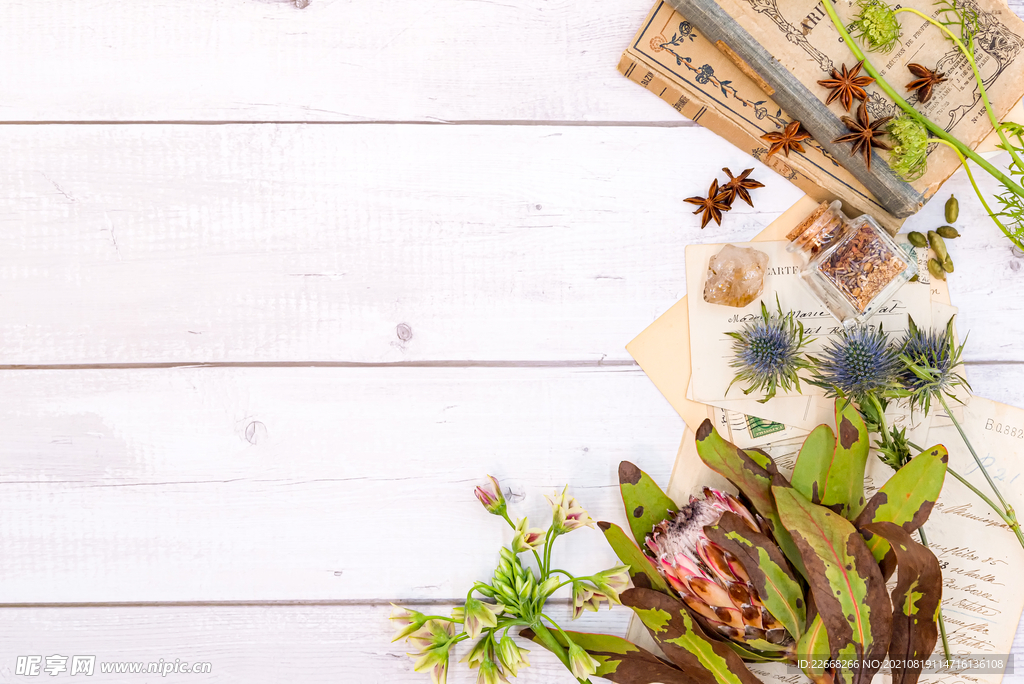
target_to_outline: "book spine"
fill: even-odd
[[[834,139],[849,132],[835,115],[744,29],[712,0],[667,0],[669,5],[682,14],[727,56],[735,62],[746,72],[753,72],[774,101],[793,119],[800,121],[805,130],[834,158],[867,188],[887,211],[897,218],[904,218],[918,211],[925,199],[918,191],[895,175],[886,163],[874,152],[870,169],[860,155],[851,155],[849,145],[832,143]]]

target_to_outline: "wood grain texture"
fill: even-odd
[[[536,127],[313,126],[291,125],[153,126],[14,126],[0,128],[0,188],[0,254],[0,364],[68,364],[246,362],[416,362],[445,360],[628,361],[625,343],[684,293],[683,250],[689,241],[739,239],[755,232],[800,196],[789,183],[703,129]],[[741,205],[718,227],[703,231],[681,198],[703,192],[725,165],[740,169],[749,162],[769,188],[756,191],[757,210]],[[638,172],[654,161],[657,171]]]
[[[510,529],[481,509],[471,490],[488,473],[500,478],[516,505],[515,511],[540,523],[551,514],[544,497],[567,483],[594,517],[625,525],[614,472],[620,460],[629,459],[666,483],[682,430],[681,421],[640,371],[632,369],[512,368],[319,368],[311,369],[173,369],[5,371],[4,394],[17,400],[0,404],[0,535],[7,553],[0,554],[0,604],[139,601],[449,599],[460,596],[475,578],[489,577],[500,545],[511,541]],[[561,553],[567,570],[592,570],[616,564],[599,531],[586,529],[567,538]],[[977,366],[968,370],[979,394],[1019,405],[1024,402],[1024,387],[1004,366]]]
[[[71,608],[63,607],[6,609],[0,612],[0,640],[5,646],[0,664],[0,682],[28,680],[13,674],[15,655],[97,655],[97,673],[85,681],[102,683],[138,681],[187,682],[291,682],[335,684],[340,681],[368,684],[407,681],[429,682],[429,676],[414,673],[405,642],[390,644],[392,631],[387,619],[392,609],[387,606],[317,605],[108,607]],[[209,662],[212,670],[206,675],[172,674],[154,679],[143,675],[100,675],[99,662],[155,662],[161,660],[173,662],[176,658],[189,663]],[[550,615],[564,627],[594,632],[624,633],[631,613],[625,608],[589,613],[572,623],[566,605],[553,605]],[[519,680],[525,684],[574,681],[557,659],[539,646],[523,643],[530,651],[531,668],[524,669]],[[448,680],[452,684],[476,682],[476,672],[457,662],[469,649],[458,648]],[[453,606],[441,604],[419,608],[439,615],[450,611]]]
[[[199,3],[182,0],[141,0],[127,4],[80,0],[49,3],[15,0],[0,7],[5,40],[0,41],[0,61],[10,66],[0,77],[0,90],[6,94],[0,116],[3,121],[420,121],[663,121],[688,124],[679,114],[617,73],[618,58],[649,10],[649,2],[512,0],[489,2],[395,0],[385,3],[338,0],[315,0],[302,10],[287,0],[210,0]]]
[[[790,184],[703,129],[530,127],[310,126],[281,125],[157,126],[17,126],[0,128],[0,140],[7,151],[0,165],[0,254],[0,361],[5,365],[208,363],[630,362],[623,345],[684,295],[684,254],[687,243],[746,240],[792,203],[799,194]],[[1021,319],[1021,262],[971,197],[966,177],[959,172],[947,186],[963,198],[959,227],[966,237],[949,243],[957,270],[950,278],[954,302],[963,308],[969,360],[1017,360],[1015,322]],[[768,187],[755,191],[756,210],[741,204],[718,225],[702,231],[681,198],[702,192],[723,165],[737,170],[749,162]],[[940,200],[909,221],[907,227],[928,230],[942,223]]]
[[[18,398],[0,405],[0,535],[7,553],[0,554],[0,603],[137,601],[447,599],[462,596],[475,579],[490,577],[501,544],[511,542],[511,531],[502,520],[486,514],[471,493],[488,473],[501,479],[518,512],[540,524],[551,515],[545,497],[568,484],[594,517],[624,523],[614,474],[619,460],[630,459],[667,482],[683,424],[642,373],[635,369],[353,368],[275,369],[210,368],[147,370],[6,371],[3,376],[5,396]],[[559,568],[594,571],[618,564],[599,531],[588,529],[569,536],[559,548]]]

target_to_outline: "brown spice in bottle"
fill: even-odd
[[[906,262],[891,254],[867,225],[861,225],[853,236],[826,259],[819,267],[820,272],[832,282],[850,301],[860,312],[864,311],[873,298],[907,267]]]

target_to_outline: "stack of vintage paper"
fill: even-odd
[[[684,502],[704,485],[731,487],[699,461],[692,434],[705,419],[711,419],[723,436],[739,446],[763,448],[784,468],[791,468],[806,433],[821,423],[834,424],[833,405],[817,388],[800,385],[806,394],[784,393],[765,404],[746,398],[735,386],[727,393],[733,374],[729,367],[731,339],[723,333],[737,328],[745,315],[759,312],[759,300],[742,309],[706,304],[701,296],[708,260],[722,245],[694,245],[687,248],[687,290],[694,296],[680,300],[627,346],[629,352],[687,424],[668,489],[674,500]],[[965,655],[1008,654],[1024,607],[1024,590],[1015,582],[1024,552],[999,518],[967,488],[949,476],[929,522],[929,542],[943,566],[943,610],[952,652]],[[1024,410],[966,394],[956,416],[1012,506],[1024,511],[1024,489],[1012,485],[1024,470]],[[785,251],[784,235],[815,209],[816,201],[806,196],[755,238],[756,247],[770,255],[763,299],[774,307],[776,295],[785,310],[801,310],[818,336],[811,349],[818,348],[838,324],[817,315],[818,305],[799,280],[796,258]],[[943,326],[955,312],[944,281],[927,282],[927,268],[920,283],[908,283],[894,297],[888,311],[871,320],[894,332],[906,329],[908,312],[920,326]],[[984,482],[959,434],[946,416],[925,417],[894,406],[888,416],[894,424],[906,426],[913,442],[922,445],[944,444],[950,452],[950,466],[984,489]],[[876,458],[871,457],[865,484],[871,494],[878,488],[871,482],[884,482],[892,472]],[[762,679],[784,681],[793,676],[783,666],[751,666]],[[969,675],[971,680],[999,684],[1002,672]],[[651,646],[641,625],[634,621],[629,636]],[[926,681],[965,679],[957,674],[925,675]]]

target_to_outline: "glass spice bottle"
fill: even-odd
[[[917,273],[917,264],[872,217],[865,215],[850,220],[841,209],[839,200],[830,203],[822,202],[816,210],[786,236],[791,242],[787,251],[801,253],[807,261],[800,275],[812,291],[845,327],[850,327],[867,319],[904,284]]]

